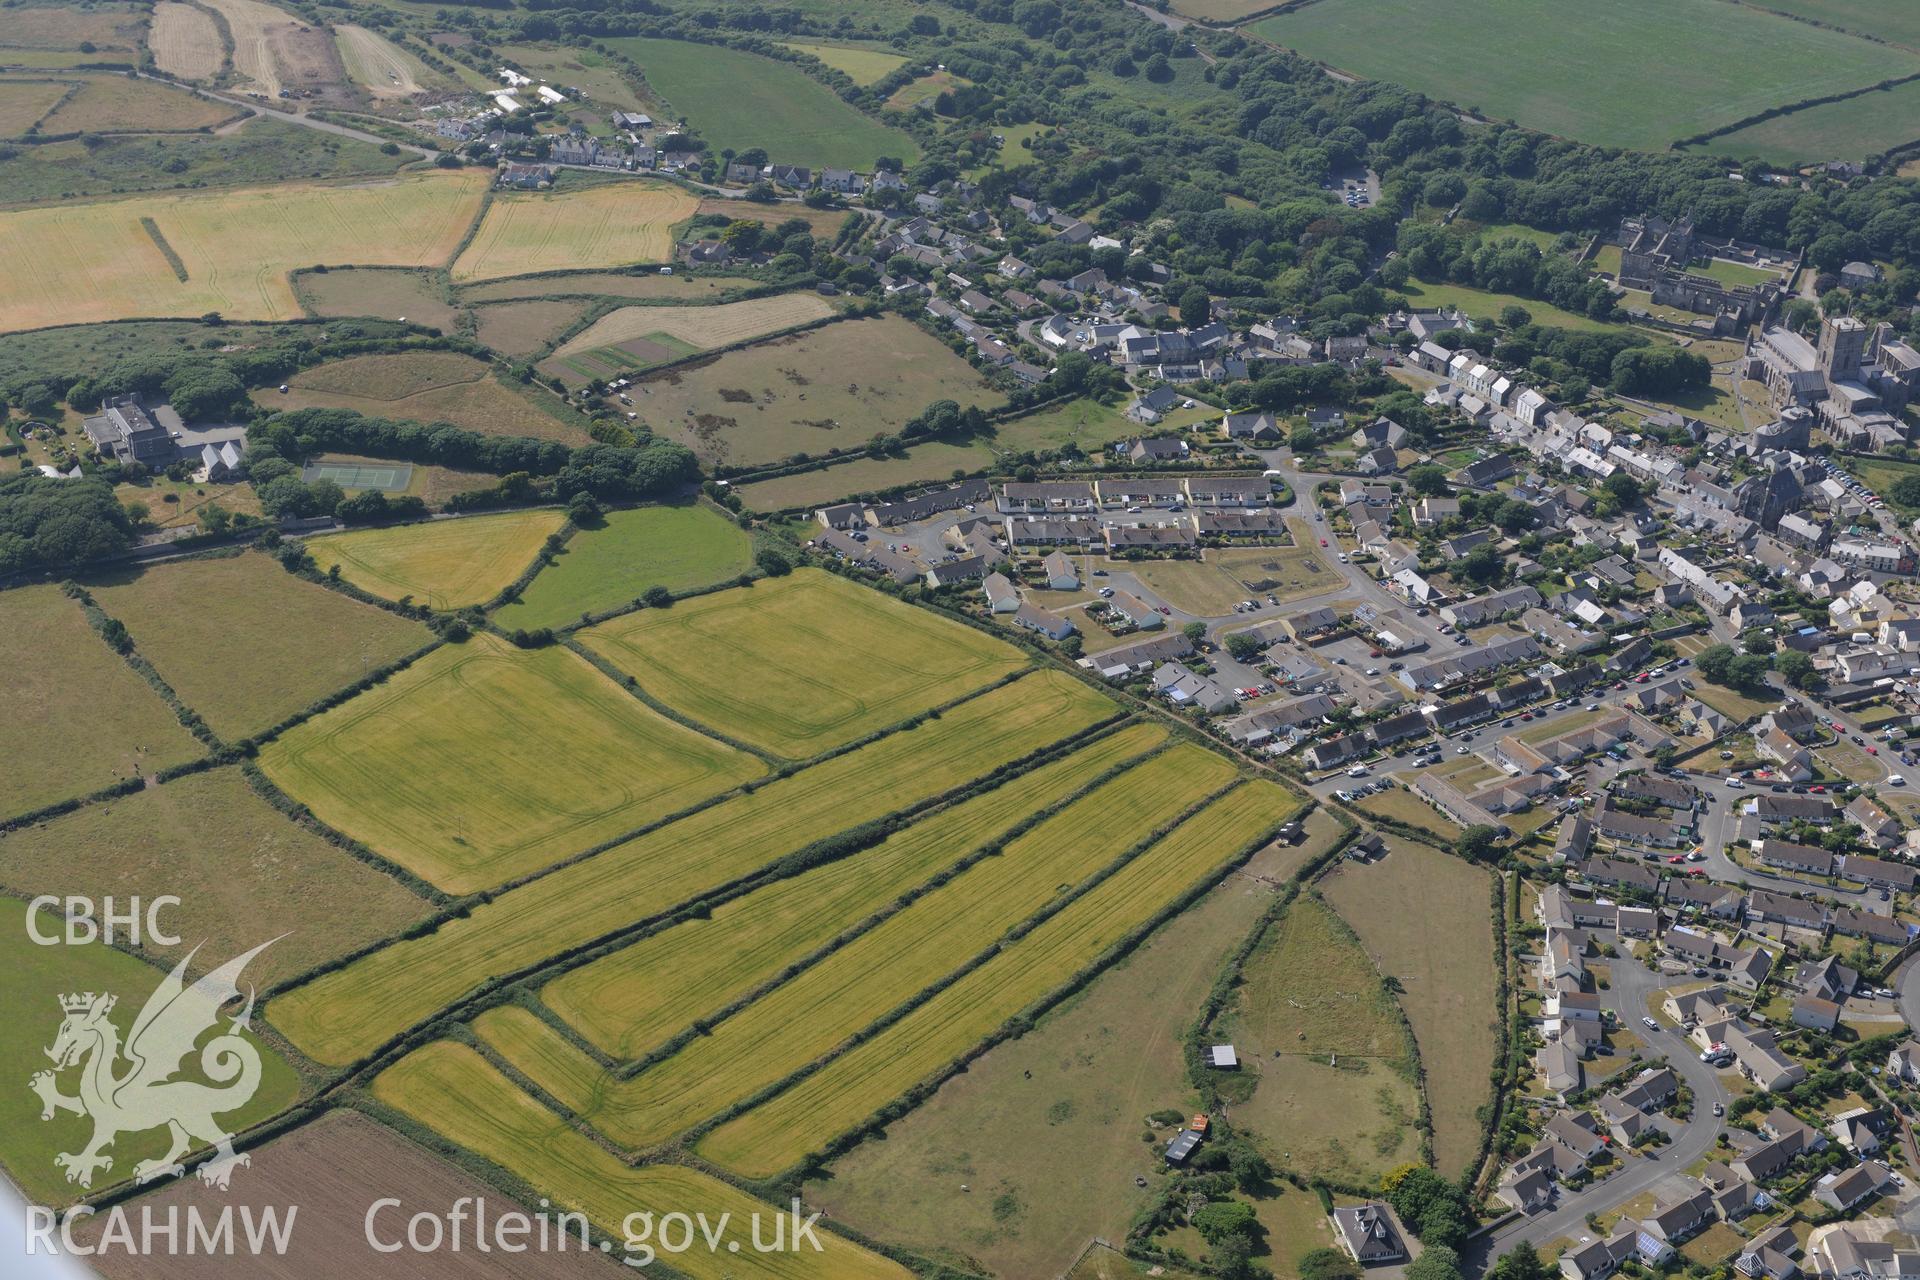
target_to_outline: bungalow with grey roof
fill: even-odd
[[[986,575],[982,587],[990,610],[994,613],[1012,613],[1019,609],[1021,601],[1013,582],[1002,573],[996,572]]]

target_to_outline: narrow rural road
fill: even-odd
[[[431,148],[403,142],[291,111],[282,111],[246,97],[178,82],[166,77],[138,71],[140,77],[184,88],[208,98],[249,112],[253,116],[269,118],[331,134],[377,145],[391,142],[421,159],[430,160],[441,154]]]

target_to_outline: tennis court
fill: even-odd
[[[378,490],[385,493],[404,493],[411,481],[412,464],[372,464],[333,462],[307,463],[302,472],[302,481],[309,484],[322,479],[331,480],[345,490]]]

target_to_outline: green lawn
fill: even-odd
[[[1721,259],[1713,259],[1705,264],[1692,266],[1688,273],[1703,276],[1726,284],[1737,285],[1749,285],[1760,284],[1778,278],[1781,273]]]
[[[919,148],[910,136],[867,117],[793,65],[718,46],[647,38],[609,39],[608,46],[636,58],[650,83],[713,149],[762,147],[775,162],[868,169],[883,154],[911,163],[919,158]]]
[[[1476,318],[1495,320],[1507,305],[1517,305],[1528,311],[1535,323],[1574,330],[1594,332],[1615,332],[1621,327],[1591,319],[1562,309],[1544,301],[1477,289],[1470,286],[1451,284],[1430,284],[1410,280],[1401,290],[1422,310],[1458,306]]]
[[[1901,479],[1920,474],[1920,464],[1880,458],[1871,459],[1850,457],[1842,460],[1844,468],[1890,505],[1899,506],[1891,496],[1891,488]],[[1901,508],[1906,511],[1915,508]]]
[[[1680,137],[1726,125],[1789,102],[1841,92],[1920,71],[1919,55],[1720,0],[1612,0],[1605,4],[1570,4],[1560,0],[1479,0],[1468,14],[1437,15],[1430,0],[1319,0],[1253,24],[1254,33],[1359,75],[1389,80],[1499,119],[1602,145],[1657,150]]]
[[[553,563],[541,571],[516,602],[503,606],[495,618],[504,629],[557,627],[578,621],[583,614],[597,613],[629,603],[656,585],[677,593],[723,581],[744,572],[751,564],[748,534],[709,505],[643,507],[609,513],[601,527],[576,532]]]

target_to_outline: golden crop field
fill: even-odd
[[[707,306],[662,306],[626,307],[610,313],[560,347],[555,356],[564,356],[663,334],[696,348],[707,349],[745,341],[834,315],[833,305],[815,293],[792,293]]]
[[[0,591],[0,666],[8,675],[0,687],[0,816],[12,816],[195,759],[204,752],[152,689],[92,632],[79,606],[49,584]]]
[[[766,1176],[789,1167],[833,1137],[858,1126],[880,1108],[956,1059],[1011,1017],[1053,992],[1230,858],[1266,836],[1299,808],[1295,798],[1279,785],[1262,781],[1241,786],[1213,803],[1099,885],[898,1022],[759,1107],[711,1132],[698,1146],[699,1154],[748,1176]]]
[[[250,553],[229,559],[191,560],[113,576],[91,587],[100,606],[127,626],[139,649],[183,700],[228,742],[265,731],[319,699],[427,645],[434,637],[420,624],[290,575],[265,554]]]
[[[1041,671],[949,710],[942,717],[774,782],[511,890],[427,935],[402,940],[276,998],[267,1010],[273,1023],[311,1057],[334,1066],[349,1063],[503,973],[512,972],[688,901],[840,831],[920,804],[1106,719],[1117,710],[1111,700],[1062,673]]]
[[[286,12],[256,0],[207,0],[209,7],[219,12],[226,21],[234,43],[232,58],[235,72],[242,79],[237,88],[269,98],[275,98],[287,78],[279,56],[289,38],[302,24]]]
[[[129,51],[135,48],[139,29],[138,14],[130,8],[104,6],[96,11],[75,6],[56,5],[42,6],[29,4],[19,7],[9,7],[0,26],[0,46],[8,49],[75,50],[83,43],[93,45],[97,52]]]
[[[1151,758],[1081,798],[1011,843],[1001,854],[978,863],[694,1039],[677,1053],[634,1077],[622,1079],[602,1091],[601,1106],[581,1117],[614,1142],[629,1149],[646,1148],[753,1095],[829,1052],[848,1038],[948,974],[1013,927],[1116,859],[1143,837],[1232,779],[1235,770],[1227,760],[1200,747],[1182,744]]]
[[[259,762],[275,782],[329,823],[450,893],[474,892],[542,868],[766,773],[762,761],[694,732],[654,712],[575,654],[559,646],[524,651],[484,631],[459,644],[444,646],[379,686],[294,728],[262,749]]]
[[[499,513],[385,528],[367,529],[310,540],[305,544],[323,573],[338,567],[342,578],[366,591],[396,601],[408,598],[440,611],[487,603],[530,565],[547,538],[564,526],[566,516],[556,508]]]
[[[894,835],[874,849],[779,882],[718,907],[710,915],[662,931],[554,980],[541,993],[543,1002],[601,1050],[621,1060],[643,1056],[693,1020],[711,1015],[960,859],[985,846],[1029,816],[1063,800],[1111,770],[1166,741],[1161,725],[1135,724],[993,790],[942,811]]]
[[[543,391],[528,391],[502,383],[487,363],[461,353],[412,351],[358,356],[304,370],[288,379],[288,393],[261,395],[261,400],[277,409],[344,408],[372,416],[449,424],[481,434],[556,440],[575,446],[591,443],[585,418],[565,409]]]
[[[149,80],[130,80],[123,76],[98,75],[84,77],[78,90],[40,124],[43,134],[191,131],[208,128],[243,114],[239,109]]]
[[[512,1004],[490,1008],[471,1022],[475,1035],[515,1069],[571,1111],[584,1114],[597,1106],[600,1093],[613,1079],[596,1060],[530,1009]]]
[[[816,1233],[823,1247],[762,1252],[751,1248],[750,1218],[785,1212],[696,1169],[667,1164],[636,1168],[624,1164],[526,1094],[472,1049],[442,1041],[417,1050],[375,1078],[374,1097],[527,1182],[559,1209],[584,1213],[602,1232],[622,1241],[628,1215],[704,1214],[710,1223],[728,1215],[727,1237],[710,1253],[703,1240],[692,1250],[660,1255],[675,1271],[700,1280],[911,1280],[907,1270],[823,1228]]]
[[[218,75],[226,56],[217,27],[207,12],[193,5],[172,0],[163,0],[155,6],[148,40],[157,68],[165,74],[188,80],[209,80]]]
[[[488,280],[553,270],[671,261],[674,228],[692,216],[699,204],[695,196],[672,184],[636,178],[570,191],[503,193],[494,198],[472,242],[453,265],[453,280],[460,282]]]
[[[643,610],[581,632],[582,642],[637,679],[649,695],[702,723],[752,745],[797,759],[817,755],[923,711],[1019,669],[1027,660],[1019,651],[962,625],[946,621],[820,570],[804,569],[785,577],[680,602],[668,610]]]
[[[442,89],[449,86],[444,77],[430,70],[415,57],[374,31],[352,24],[339,24],[333,29],[343,62],[350,78],[375,98],[405,98],[429,88]]]
[[[465,170],[404,175],[393,179],[351,184],[291,183],[273,187],[151,195],[0,212],[0,303],[0,332],[141,317],[192,316],[216,310],[229,319],[290,320],[302,314],[287,273],[315,263],[426,266],[444,264],[470,226],[489,179],[485,172]],[[141,222],[151,218],[189,276],[183,283]]]

